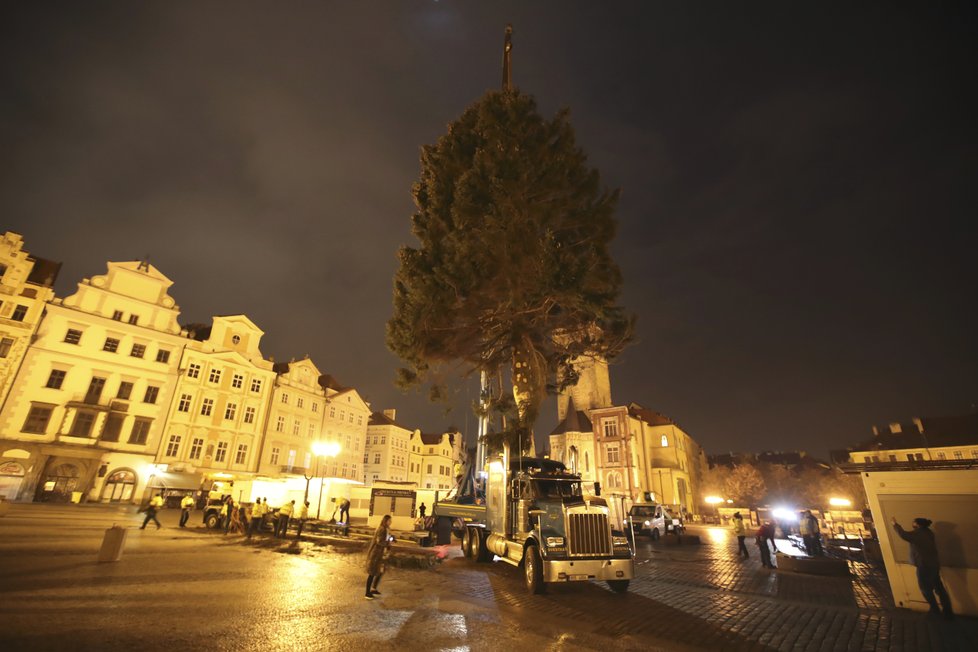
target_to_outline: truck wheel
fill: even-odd
[[[453,520],[452,527],[452,531],[454,535],[457,539],[462,539],[465,532],[468,528],[466,527],[465,522],[461,519],[458,518]]]
[[[471,533],[470,538],[471,543],[470,548],[470,552],[471,558],[477,562],[483,563],[490,561],[492,557],[489,552],[486,546],[486,534],[484,530],[480,528],[470,528]]]
[[[466,558],[472,559],[473,555],[472,554],[471,546],[472,544],[471,540],[473,533],[471,528],[466,528],[461,543],[461,550],[463,554]]]
[[[607,582],[612,591],[619,593],[623,593],[627,592],[629,585],[630,580],[608,580]]]
[[[542,563],[537,546],[531,545],[527,547],[524,556],[524,563],[525,579],[527,590],[533,594],[542,594],[545,590],[545,584],[543,580]]]
[[[205,519],[205,526],[208,528],[213,529],[217,527],[220,520],[218,514],[212,513],[207,515]]]
[[[658,540],[660,535],[658,527],[655,527],[651,529],[651,539],[654,541]]]

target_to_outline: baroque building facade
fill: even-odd
[[[578,383],[558,395],[558,424],[549,437],[551,456],[581,475],[586,488],[613,498],[608,502],[619,521],[633,503],[651,502],[677,506],[690,513],[695,512],[701,475],[706,466],[704,451],[677,423],[665,416],[635,403],[617,405],[612,401],[610,379],[607,363],[598,359],[589,359],[582,362]]]

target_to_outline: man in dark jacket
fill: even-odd
[[[945,618],[950,619],[954,617],[949,596],[940,577],[940,566],[934,533],[930,528],[932,521],[925,518],[915,518],[910,532],[905,531],[898,523],[895,517],[891,520],[898,536],[910,543],[910,561],[916,568],[918,584],[922,594],[930,606],[930,614],[937,614],[941,612],[934,594],[939,598]]]

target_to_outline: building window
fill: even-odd
[[[232,403],[228,403],[226,406],[225,414],[224,416],[225,420],[232,420],[235,418],[236,410],[236,404]]]
[[[329,414],[330,418],[335,418],[336,412],[336,411],[335,407],[330,406]]]
[[[957,460],[962,460],[963,458],[963,452],[961,451],[955,451],[954,454],[954,458]]]
[[[617,419],[606,419],[602,420],[602,425],[605,438],[613,438],[618,436],[618,424]]]
[[[143,445],[146,443],[150,429],[151,421],[146,419],[136,418],[133,424],[132,430],[129,437],[128,444],[134,444]]]
[[[289,396],[288,394],[283,392],[281,395],[281,403],[286,404],[288,404],[289,400]]]
[[[11,315],[11,319],[14,321],[23,322],[25,318],[28,310],[27,306],[22,305],[18,304]]]
[[[427,473],[430,474],[432,473],[432,464],[428,464],[427,467]]]
[[[123,316],[123,312],[119,310],[114,310],[113,313],[112,319],[116,321],[122,321]]]
[[[299,408],[303,408],[304,404],[303,398],[301,397],[297,397],[297,407]]]
[[[155,404],[157,400],[159,392],[159,387],[153,386],[148,386],[145,393],[144,398],[144,403]]]
[[[620,464],[620,453],[619,446],[615,444],[610,444],[606,446],[607,462],[610,464]]]
[[[943,452],[938,452],[937,455],[938,460],[942,460],[942,461],[946,460],[946,454]]]
[[[33,404],[22,428],[22,432],[37,434],[44,434],[51,417],[53,410],[53,406],[45,405]]]
[[[668,437],[666,435],[662,435],[661,438],[661,446],[664,447],[668,447],[669,445]]]
[[[251,391],[257,393],[261,392],[261,387],[262,383],[261,379],[252,379],[251,384]]]
[[[354,421],[354,415],[352,411],[349,415],[349,423],[351,423],[351,425]]]
[[[318,411],[318,403],[314,401],[311,405],[311,408],[312,412],[317,413]],[[0,357],[4,357],[5,356],[0,356]]]
[[[55,369],[52,370],[46,383],[45,387],[55,389],[61,389],[66,373],[65,371]]]
[[[279,461],[280,453],[280,448],[274,446],[271,450],[270,460],[270,464],[277,465]]]
[[[246,444],[239,444],[236,453],[234,463],[240,465],[245,464],[247,452],[247,448],[248,448]]]
[[[10,338],[2,338],[0,341],[0,358],[6,358],[9,354],[13,344],[14,340]]]
[[[103,345],[103,351],[116,353],[118,350],[120,340],[115,338],[106,338],[106,339]]]
[[[146,346],[142,344],[133,344],[131,352],[131,357],[144,358]]]
[[[197,460],[200,459],[203,448],[204,442],[203,438],[194,438],[192,441],[189,457],[191,459]]]
[[[239,389],[243,386],[244,377],[239,374],[233,374],[232,379],[232,388]]]
[[[309,424],[308,427],[307,432],[307,436],[311,439],[315,437],[315,424]]]
[[[168,442],[166,450],[165,455],[169,457],[177,457],[181,440],[181,435],[171,435]]]
[[[212,368],[209,373],[209,377],[208,379],[210,383],[219,383],[221,375],[221,370]]]
[[[380,464],[381,460],[381,455],[379,452],[374,454],[374,464]]]
[[[170,351],[163,349],[157,351],[156,361],[162,363],[168,363],[170,355]]]
[[[134,386],[132,382],[121,381],[119,387],[117,394],[117,398],[124,400],[128,400],[130,397]]]
[[[285,420],[284,416],[278,416],[276,421],[276,425],[275,432],[284,432]]]
[[[228,443],[222,441],[217,444],[217,448],[215,454],[215,462],[224,462],[226,458],[228,449]]]
[[[82,331],[75,329],[68,329],[65,336],[64,341],[66,343],[78,345],[80,341],[82,335]]]
[[[244,418],[244,423],[249,424],[253,423],[256,415],[256,411],[254,407],[245,407]]]
[[[128,321],[130,324],[134,325],[138,324],[139,319],[138,315],[132,314],[130,314]]]
[[[184,412],[186,413],[190,411],[190,408],[192,399],[192,395],[188,394],[182,394],[179,400],[177,410],[180,412]]]
[[[121,414],[109,414],[102,432],[101,441],[115,442],[119,441],[125,416]]]
[[[357,420],[357,424],[358,426],[362,426],[363,424],[363,419],[362,415],[358,415]]]
[[[95,413],[83,411],[78,411],[71,428],[70,435],[76,437],[89,437],[95,420]]]
[[[212,413],[214,403],[213,399],[207,398],[202,399],[201,414],[203,416],[210,416]]]
[[[191,378],[198,378],[200,374],[201,369],[201,365],[195,363],[191,363],[188,367],[187,375]]]
[[[98,403],[106,381],[106,378],[93,377],[90,382],[84,401],[86,403],[93,404]]]
[[[294,419],[293,430],[293,435],[298,435],[300,434],[300,430],[301,424],[300,420],[296,419],[295,421]]]

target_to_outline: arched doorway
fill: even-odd
[[[568,469],[573,473],[578,473],[578,452],[576,446],[571,446],[569,450],[568,465]]]
[[[36,499],[42,502],[70,502],[72,492],[77,490],[79,479],[78,469],[74,464],[64,463],[49,469],[42,484],[40,485]]]
[[[17,499],[25,473],[24,467],[21,463],[12,461],[5,461],[0,464],[0,495],[9,501]]]
[[[100,498],[102,502],[130,502],[136,485],[136,475],[131,469],[118,469],[109,474],[105,482]]]

